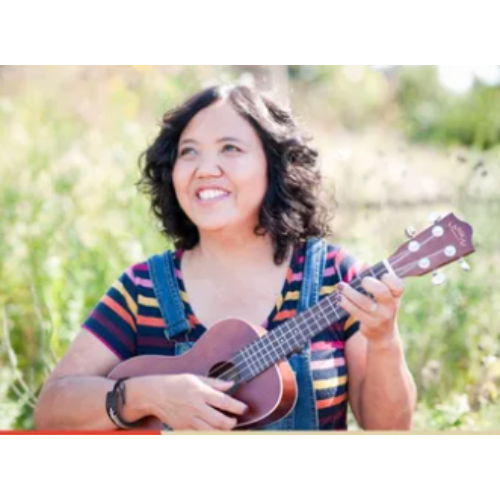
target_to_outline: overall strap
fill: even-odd
[[[306,255],[303,279],[298,310],[298,312],[303,312],[318,302],[326,259],[326,253],[327,245],[326,241],[321,238],[312,238],[307,241]]]
[[[165,335],[168,340],[175,336],[189,332],[190,326],[184,312],[184,308],[177,283],[172,252],[168,251],[160,255],[154,255],[148,259],[148,265],[153,286],[158,302],[162,316],[166,324]]]
[[[316,398],[311,368],[310,345],[310,340],[303,349],[289,358],[289,362],[295,374],[298,390],[298,396],[296,404],[291,414],[277,423],[274,428],[302,430],[317,430],[319,426],[318,415],[316,405]],[[319,299],[319,295],[326,258],[326,242],[319,238],[314,238],[307,241],[303,280],[298,308],[298,314],[314,305]]]

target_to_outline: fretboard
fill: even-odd
[[[239,368],[240,376],[242,381],[248,381],[278,362],[303,348],[309,340],[332,325],[346,318],[348,314],[338,303],[338,293],[334,292],[323,298],[313,306],[302,313],[288,320],[242,349],[234,356],[233,361]],[[381,262],[362,273],[349,283],[353,288],[365,295],[369,295],[361,286],[361,282],[364,277],[371,276],[378,279],[384,274],[388,272],[388,268],[385,263]]]

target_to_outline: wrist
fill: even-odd
[[[398,332],[394,332],[389,335],[385,336],[375,339],[368,339],[368,351],[387,351],[402,350],[402,344]]]
[[[134,377],[129,379],[124,382],[126,389],[126,401],[125,405],[121,406],[121,415],[128,421],[134,421],[147,416],[151,415],[152,404],[150,396],[149,383],[150,377],[144,376],[142,377]]]

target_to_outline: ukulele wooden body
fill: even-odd
[[[240,319],[226,319],[217,323],[207,330],[188,352],[179,356],[144,355],[135,357],[121,363],[112,370],[108,377],[115,380],[124,377],[133,377],[151,375],[193,374],[208,377],[216,365],[229,361],[239,350],[267,332],[265,329],[250,324]],[[290,413],[296,403],[297,391],[295,376],[288,361],[284,360],[270,367],[251,380],[239,386],[232,396],[248,405],[249,409],[243,416],[238,416],[238,423],[236,427],[240,429],[260,427],[275,422]],[[146,422],[144,427],[161,429],[165,427],[158,419],[151,417]]]

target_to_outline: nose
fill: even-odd
[[[199,163],[197,167],[197,176],[202,177],[220,177],[223,173],[219,163],[217,155],[212,155],[206,154],[201,157]]]

